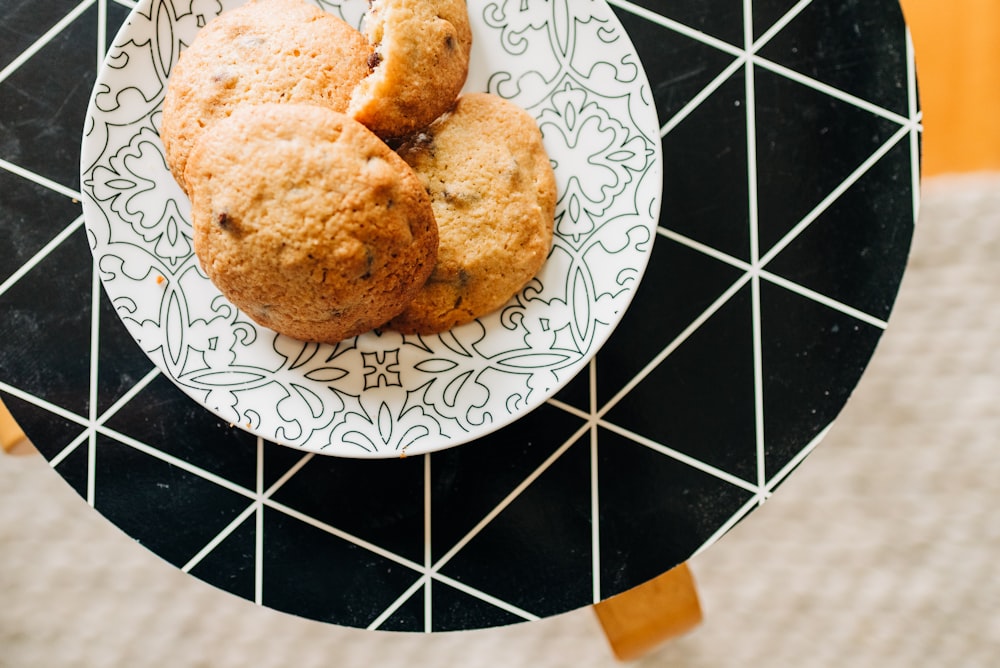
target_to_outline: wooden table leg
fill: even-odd
[[[616,657],[622,661],[629,661],[640,657],[671,638],[684,634],[698,625],[702,619],[702,612],[694,580],[686,562],[650,581],[594,605],[594,610]]]
[[[0,401],[0,451],[7,454],[30,454],[36,451],[14,419],[2,401]]]

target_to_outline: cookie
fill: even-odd
[[[405,311],[390,322],[389,327],[403,333],[437,333],[472,320],[502,306],[534,276],[545,261],[551,246],[557,194],[555,177],[536,122],[525,110],[502,98],[486,93],[469,93],[459,98],[453,110],[437,120],[424,132],[400,146],[398,152],[417,173],[431,197],[440,239],[436,266],[425,285]]]
[[[185,169],[190,151],[205,128],[217,119],[225,117],[239,104],[282,102],[318,104],[339,111],[346,111],[354,87],[367,75],[371,48],[361,33],[341,19],[301,0],[252,0],[247,4],[224,13],[205,24],[189,47],[182,52],[169,77],[160,130],[171,172],[184,190],[189,191]]]
[[[453,105],[465,82],[468,72],[472,36],[465,0],[372,0],[363,29],[374,50],[370,61],[371,73],[356,87],[347,112],[382,137],[388,139],[402,137],[425,127]]]
[[[191,153],[187,170],[191,191],[195,251],[205,273],[228,299],[259,324],[300,340],[333,343],[377,327],[404,310],[423,284],[435,263],[438,237],[430,201],[420,180],[400,157],[365,127],[343,114],[320,106],[286,104],[242,105],[207,129]]]

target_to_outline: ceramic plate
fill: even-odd
[[[466,90],[488,91],[513,100],[537,118],[556,174],[559,192],[553,249],[540,274],[503,308],[475,322],[436,336],[405,336],[392,332],[372,332],[332,345],[307,344],[262,328],[229,303],[204,275],[193,252],[188,200],[167,170],[158,130],[166,81],[180,52],[213,15],[199,14],[206,5],[185,0],[145,0],[136,7],[115,40],[97,80],[86,119],[81,164],[86,224],[103,287],[133,338],[161,371],[195,400],[230,423],[271,441],[313,452],[352,457],[391,457],[435,451],[483,436],[539,406],[584,367],[623,316],[646,266],[658,219],[662,180],[659,127],[648,82],[629,38],[604,0],[528,0],[521,3],[469,0],[475,47]],[[322,7],[359,26],[368,0],[322,1]],[[241,3],[224,1],[206,6],[222,12]]]

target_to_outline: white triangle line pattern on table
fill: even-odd
[[[2,295],[11,287],[49,255],[53,250],[59,246],[76,231],[83,227],[84,223],[84,218],[82,214],[71,223],[46,244],[41,250],[34,255],[26,262],[12,273],[10,277],[0,284],[0,295]]]
[[[373,631],[377,630],[405,603],[419,590],[424,589],[424,632],[428,633],[432,630],[430,626],[431,616],[430,611],[431,599],[428,598],[431,588],[432,579],[425,574],[421,576],[409,587],[391,604],[384,609],[365,629]]]
[[[97,257],[93,256],[91,260],[91,314],[89,383],[88,394],[90,398],[88,402],[88,422],[92,424],[96,423],[98,406],[96,399],[98,395],[99,341],[101,311],[100,302],[103,296]],[[97,451],[96,430],[88,429],[87,471],[88,469],[86,496],[87,502],[91,507],[95,507],[96,481],[96,455]]]
[[[50,460],[51,466],[56,466],[64,460],[79,444],[84,439],[90,437],[90,433],[95,429],[102,426],[122,408],[126,405],[154,379],[160,375],[160,371],[154,368],[138,381],[100,416],[88,421],[78,421],[81,425],[88,427],[86,431]]]
[[[762,504],[770,497],[774,490],[820,443],[830,431],[832,423],[822,430],[787,464],[779,472],[770,479],[763,490],[758,490],[755,496],[750,499],[722,525],[699,547],[692,554],[692,558],[710,547],[723,536],[756,507]]]
[[[95,0],[84,0],[63,17],[22,52],[0,71],[0,84],[4,81],[16,70],[31,58],[57,35],[94,4]]]
[[[695,110],[737,72],[746,66],[746,58],[741,55],[720,72],[716,77],[665,123],[661,127],[660,134],[661,138],[669,134]]]
[[[264,530],[264,519],[263,506],[259,501],[254,503],[255,515],[254,554],[254,602],[258,605],[263,605],[262,597],[263,587]],[[256,444],[256,473],[255,488],[259,500],[264,496],[264,456],[265,444],[262,438],[258,436]],[[276,487],[282,484],[306,463],[314,455],[310,454],[304,456],[287,472],[271,486]]]
[[[0,158],[0,168],[11,173],[64,196],[70,199],[75,203],[79,202],[82,197],[81,193],[17,165]]]
[[[432,461],[430,455],[424,454],[423,459],[423,508],[424,512],[423,523],[423,556],[425,572],[429,573],[432,567],[433,560],[432,541],[432,478],[431,471]],[[424,632],[432,632],[431,622],[433,618],[432,611],[432,580],[428,577],[423,577],[422,582],[424,601]],[[402,598],[400,605],[407,600]],[[378,625],[384,622],[378,620]],[[384,619],[388,619],[388,614]]]
[[[762,279],[802,296],[878,328],[885,329],[888,325],[887,321],[833,299],[773,273],[763,268],[759,268],[757,272]],[[708,246],[667,228],[660,227],[657,231],[659,235],[734,267],[740,269],[749,274],[754,271],[750,263]]]
[[[914,216],[918,213],[920,197],[919,136],[923,131],[918,105],[911,36],[907,30],[908,92],[908,118],[763,58],[756,53],[813,2],[801,0],[757,39],[753,41],[752,0],[744,0],[744,44],[736,46],[624,0],[609,0],[612,5],[734,56],[734,61],[661,126],[661,136],[667,135],[738,70],[746,68],[746,105],[752,258],[750,264],[662,227],[659,234],[744,271],[743,275],[603,407],[596,404],[596,362],[589,364],[590,410],[585,412],[552,399],[548,403],[585,420],[583,425],[435,563],[430,552],[431,512],[430,505],[431,455],[424,455],[425,550],[422,565],[275,501],[272,496],[315,456],[307,453],[265,491],[263,473],[263,441],[258,438],[256,487],[253,491],[105,426],[106,422],[160,374],[154,368],[104,413],[97,414],[99,302],[103,297],[96,268],[93,272],[92,299],[90,395],[88,415],[84,417],[1,381],[2,391],[84,427],[84,431],[49,462],[55,467],[86,441],[88,449],[87,501],[94,504],[96,437],[101,434],[248,498],[251,504],[189,559],[181,570],[190,571],[253,513],[256,524],[255,565],[255,602],[263,604],[264,507],[274,509],[413,570],[419,577],[369,625],[376,629],[418,591],[424,589],[425,632],[432,629],[432,581],[439,581],[524,619],[537,619],[536,615],[440,573],[443,567],[586,432],[590,434],[594,600],[600,600],[600,542],[597,445],[598,428],[605,428],[754,494],[752,498],[697,551],[706,549],[771,494],[772,490],[815,448],[831,427],[824,428],[794,459],[769,478],[763,466],[763,406],[761,402],[760,318],[759,283],[762,279],[882,329],[886,322],[765,270],[765,266],[896,145],[907,137],[911,154]],[[752,284],[753,306],[758,474],[755,482],[745,481],[605,420],[605,414],[747,283]],[[756,183],[754,69],[759,67],[900,125],[900,129],[763,256],[759,255],[756,225]],[[86,0],[78,4],[0,72],[1,83],[96,3],[98,20],[96,54],[99,63],[105,58],[107,2],[131,8],[136,4],[123,0]],[[75,219],[0,286],[1,296],[82,225],[82,216]],[[0,169],[79,202],[80,193],[0,157]]]
[[[744,50],[725,41],[717,38],[670,18],[625,0],[608,0],[609,5],[622,9],[677,33],[693,39],[735,56],[743,56]]]
[[[747,171],[748,189],[748,218],[750,243],[752,319],[752,353],[753,365],[755,438],[757,474],[757,485],[762,490],[766,484],[764,419],[763,398],[763,374],[760,295],[760,284],[757,270],[760,263],[759,234],[758,184],[757,179],[758,171],[756,133],[756,102],[752,4],[752,0],[743,0],[744,44],[747,59],[745,78],[745,106]],[[764,500],[761,496],[760,503]]]
[[[247,519],[253,514],[259,514],[261,510],[261,504],[255,501],[241,512],[220,532],[186,563],[179,569],[183,572],[188,573],[220,544],[227,538]]]
[[[758,276],[770,283],[784,288],[789,291],[816,302],[880,329],[884,329],[889,325],[886,321],[832,299],[768,271],[761,269]]]
[[[909,137],[911,161],[911,180],[913,185],[912,202],[914,221],[915,225],[919,219],[921,204],[920,190],[921,176],[921,167],[920,162],[917,158],[920,154],[920,136],[923,130],[922,123],[923,114],[919,108],[916,67],[914,48],[911,31],[907,28],[906,35],[907,91],[908,114],[911,120]]]
[[[597,422],[588,416],[590,447],[590,479],[591,546],[592,602],[596,603],[601,600],[601,540],[599,481],[599,466],[598,451],[599,435]],[[598,405],[597,390],[597,367],[596,358],[592,358],[587,367],[588,379],[588,403],[591,414],[596,415]]]
[[[752,40],[752,26],[746,32],[744,45],[737,46],[692,28],[625,0],[608,0],[609,4],[728,54],[737,59],[723,71],[732,74],[748,62],[766,69],[803,85],[897,123],[907,125],[922,117],[912,106],[909,119],[887,109],[757,55],[758,51],[763,47],[805,9],[812,4],[813,0],[801,0],[756,40]],[[720,74],[697,96],[676,114],[685,116],[698,105],[692,104],[695,100],[702,101],[726,79]],[[673,128],[679,121],[673,117],[661,128],[661,134],[666,134],[666,128]],[[748,16],[753,0],[744,0],[744,15]]]
[[[919,118],[907,118],[880,106],[795,71],[789,68],[755,55],[751,58],[751,62],[756,66],[834,98],[847,103],[885,119],[904,126],[919,125]]]
[[[438,572],[513,501],[548,469],[592,427],[589,422],[581,426],[550,455],[512,490],[485,516],[477,524],[434,563],[431,570],[434,574]]]

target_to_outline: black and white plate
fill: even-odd
[[[313,452],[354,457],[391,457],[429,452],[479,438],[541,405],[586,365],[622,317],[646,266],[658,218],[662,180],[659,128],[651,91],[632,44],[612,11],[604,2],[469,3],[475,45],[466,90],[491,92],[513,100],[536,117],[557,177],[558,197],[553,250],[539,274],[505,308],[438,336],[403,336],[390,331],[369,333],[332,345],[305,344],[260,327],[225,299],[204,274],[193,251],[189,202],[169,173],[157,131],[167,78],[182,49],[213,16],[185,0],[145,0],[135,9],[116,38],[94,88],[82,149],[82,177],[86,222],[105,289],[134,338],[162,372],[190,396],[228,422],[270,440]],[[368,6],[368,0],[323,1],[324,8],[357,25]],[[242,0],[208,4],[212,11],[235,8]]]

